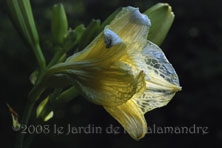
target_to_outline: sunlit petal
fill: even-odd
[[[92,102],[100,105],[111,106],[115,106],[120,105],[124,103],[128,100],[132,98],[135,94],[144,92],[146,86],[144,78],[144,73],[142,72],[136,77],[135,77],[127,71],[119,68],[119,67],[114,66],[101,72],[101,71],[95,75],[93,75],[93,78],[86,78],[77,81],[79,86],[80,86],[81,90],[87,99]]]
[[[109,26],[106,26],[118,34],[123,41],[125,43],[129,46],[130,45],[131,47],[127,47],[129,51],[130,50],[141,50],[144,45],[146,42],[147,37],[150,25],[151,25],[149,18],[145,15],[140,13],[138,8],[128,7],[124,8],[122,10],[115,18],[110,24]]]
[[[66,62],[71,62],[86,61],[90,61],[94,62],[96,61],[100,62],[103,61],[103,64],[110,64],[116,61],[126,53],[126,46],[125,44],[117,34],[111,30],[106,29],[96,37],[85,49],[80,52],[77,53],[72,56],[69,57]],[[108,38],[112,43],[113,41],[112,46],[107,47],[107,42]],[[108,62],[109,63],[104,63],[104,62]]]
[[[146,121],[142,112],[135,102],[131,100],[130,100],[125,103],[119,106],[114,107],[110,107],[104,106],[105,110],[109,113],[120,123],[133,139],[138,140],[144,137],[147,131],[147,125]]]

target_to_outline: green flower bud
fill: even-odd
[[[150,8],[144,12],[150,18],[152,26],[151,25],[150,30],[148,36],[148,40],[149,40],[158,45],[162,45],[161,44],[164,40],[174,20],[174,13],[173,13],[170,5],[166,3],[158,3]]]
[[[45,122],[52,118],[54,114],[52,110],[50,108],[48,103],[49,101],[49,97],[45,98],[38,106],[36,112],[36,117],[38,118],[42,118]]]
[[[53,38],[55,43],[60,44],[62,44],[63,43],[67,33],[68,29],[68,23],[66,15],[65,10],[62,4],[55,4],[52,9],[51,27],[52,35]]]
[[[80,49],[78,50],[81,50],[85,48],[101,31],[101,24],[100,20],[93,20],[95,19],[91,20],[90,24],[89,24],[79,40],[79,44],[80,43],[78,48]]]

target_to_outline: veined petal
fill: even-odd
[[[61,63],[57,64],[49,69],[46,76],[45,75],[46,79],[51,80],[56,84],[60,84],[56,87],[61,87],[63,83],[66,84],[72,84],[78,82],[75,80],[81,80],[86,82],[90,84],[91,80],[98,78],[104,69],[108,69],[126,53],[126,47],[125,45],[119,37],[119,36],[110,30],[105,30],[103,34],[102,32],[90,45],[88,45],[86,49],[80,52],[75,54],[67,59],[64,63]],[[105,47],[107,46],[107,39],[110,43],[109,47]],[[53,86],[55,85],[51,85],[49,86]]]
[[[65,77],[71,84],[73,83],[77,85],[80,89],[85,97],[90,101],[96,104],[110,106],[115,106],[120,105],[130,99],[136,94],[144,91],[146,87],[144,76],[145,77],[144,73],[140,72],[136,77],[129,71],[132,69],[123,69],[117,65],[113,65],[109,67],[100,67],[99,65],[100,63],[89,61],[83,62],[73,62],[58,64],[49,70],[48,75],[59,76]]]
[[[129,48],[127,49],[129,50],[141,50],[144,45],[145,45],[149,29],[149,28],[151,24],[149,18],[145,15],[140,13],[138,8],[128,7],[126,7],[121,10],[121,11],[110,24],[110,25],[106,27],[109,28],[118,34],[123,41],[124,43],[133,45],[135,45]]]
[[[147,125],[146,121],[142,112],[138,106],[134,101],[130,100],[127,101],[127,102],[119,106],[111,107],[104,106],[105,110],[120,123],[133,139],[138,140],[144,137],[147,131]]]
[[[139,93],[144,92],[146,86],[144,78],[144,73],[142,72],[136,77],[126,71],[114,66],[109,69],[101,71],[96,76],[95,74],[93,79],[89,79],[79,80],[78,83],[83,93],[88,100],[94,103],[105,106],[116,106],[120,105],[124,103],[128,100],[132,98],[135,94]]]
[[[147,44],[142,51],[142,53],[140,56],[141,60],[137,62],[135,57],[134,59],[138,65],[139,69],[143,69],[146,75],[145,79],[146,81],[146,89],[144,93],[144,94],[139,97],[134,97],[133,99],[140,107],[144,114],[145,113],[156,108],[161,107],[167,104],[172,98],[175,94],[176,92],[181,90],[178,77],[174,69],[165,56],[161,49],[156,45],[151,42],[148,41]]]
[[[91,62],[99,61],[105,65],[110,64],[116,61],[122,57],[126,52],[126,45],[116,33],[109,29],[106,29],[96,37],[85,49],[80,52],[79,52],[68,58],[66,62],[70,62],[87,61],[93,61]]]
[[[138,75],[138,73],[143,69],[138,69],[137,66],[132,59],[131,55],[138,54],[143,48],[146,45],[148,32],[151,25],[149,18],[145,15],[140,13],[138,8],[128,7],[124,7],[115,18],[110,24],[111,25],[106,26],[106,29],[110,29],[116,33],[126,45],[126,54],[125,54],[120,58],[120,62],[124,63],[131,67],[132,67],[132,72],[134,75]]]
[[[163,84],[164,86],[167,82],[174,86],[171,86],[179,89],[180,89],[180,86],[178,77],[173,67],[170,63],[165,56],[163,52],[158,46],[153,43],[149,41],[148,41],[146,45],[143,49],[141,54],[143,55],[146,63],[149,70],[148,79],[151,80],[156,81],[154,80],[164,81],[168,81],[164,83]]]
[[[147,112],[152,110],[156,108],[162,107],[168,104],[171,99],[172,99],[176,92],[170,91],[158,90],[146,89],[145,91],[140,97],[136,97],[132,99],[138,106],[144,114]],[[148,88],[148,85],[147,86]]]

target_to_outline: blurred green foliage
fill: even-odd
[[[222,110],[222,93],[221,89],[222,79],[222,46],[221,42],[222,28],[222,9],[220,8],[222,3],[220,0],[209,1],[205,0],[185,1],[181,0],[173,1],[164,0],[160,2],[167,2],[171,5],[175,15],[175,21],[166,39],[161,47],[170,61],[174,66],[180,78],[181,84],[183,91],[177,94],[167,107],[152,111],[145,116],[149,121],[148,125],[169,126],[192,126],[193,124],[209,127],[209,134],[205,135],[197,134],[186,134],[182,135],[170,134],[162,134],[164,135],[153,134],[147,135],[145,138],[138,142],[133,141],[127,134],[82,134],[60,135],[51,134],[37,136],[31,148],[40,147],[53,146],[69,148],[74,147],[87,147],[100,146],[109,148],[114,147],[153,147],[157,148],[168,147],[217,147],[221,145],[222,137],[222,124],[218,115]],[[15,133],[11,128],[11,118],[5,103],[9,103],[20,115],[23,111],[24,103],[31,86],[29,80],[29,76],[36,66],[32,51],[25,46],[10,22],[6,14],[5,5],[0,0],[0,17],[1,21],[0,26],[0,80],[1,84],[0,103],[0,138],[7,147],[11,148],[15,137]],[[140,0],[136,1],[130,0],[125,0],[121,1],[117,0],[110,1],[96,0],[59,0],[55,1],[32,0],[33,12],[40,36],[40,40],[43,44],[43,50],[51,46],[47,39],[50,35],[50,8],[54,3],[62,2],[67,12],[67,17],[69,21],[69,27],[74,28],[82,23],[88,25],[93,18],[103,20],[110,14],[119,7],[131,5],[138,7],[143,11],[161,1],[153,0]],[[120,127],[120,125],[101,108],[88,102],[81,98],[77,98],[69,103],[67,106],[62,106],[55,114],[55,118],[46,124],[62,126],[66,127],[68,123],[75,126],[86,126],[89,124],[105,128],[111,125]],[[52,51],[42,51],[48,56],[47,61],[52,55]]]

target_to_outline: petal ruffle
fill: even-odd
[[[144,114],[145,113],[156,108],[161,107],[167,104],[173,97],[177,91],[181,90],[178,77],[174,69],[165,56],[161,49],[156,45],[151,42],[148,41],[147,45],[146,45],[142,51],[142,53],[140,56],[141,59],[138,61],[135,57],[134,59],[137,64],[138,68],[143,70],[146,76],[145,75],[146,85],[146,89],[144,93],[139,97],[134,97],[133,99],[140,107]],[[140,61],[143,59],[144,63]]]

